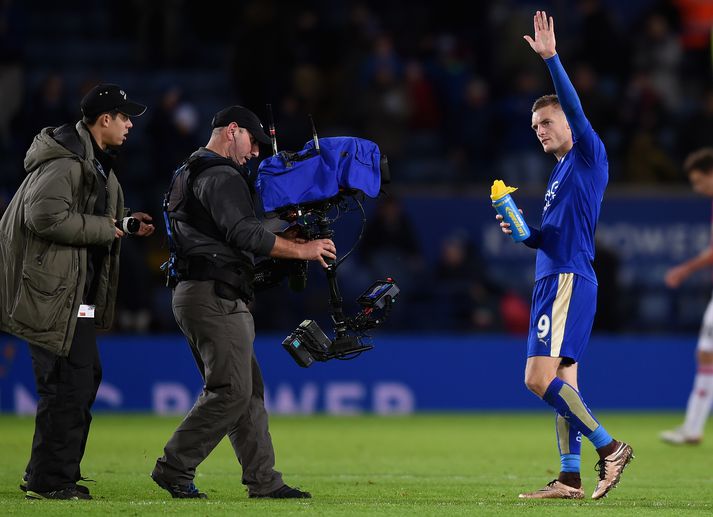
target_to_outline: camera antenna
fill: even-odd
[[[267,108],[269,129],[269,133],[271,140],[272,145],[273,155],[277,155],[278,153],[277,148],[276,133],[273,114],[272,106],[269,102],[266,106]]]
[[[313,118],[311,114],[308,114],[308,116],[310,121],[315,149],[318,154],[320,151],[319,142],[317,133]]]

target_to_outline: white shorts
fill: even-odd
[[[708,305],[704,314],[701,327],[697,346],[697,350],[707,352],[713,352],[713,297]]]

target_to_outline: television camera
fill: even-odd
[[[374,198],[379,195],[382,185],[391,181],[387,159],[373,142],[353,137],[318,138],[314,123],[310,115],[313,138],[298,152],[277,151],[276,135],[271,106],[268,104],[269,132],[272,142],[273,155],[259,163],[256,189],[260,196],[266,213],[275,215],[288,222],[299,224],[304,239],[331,238],[335,235],[331,225],[346,213],[361,209],[363,233],[366,217],[362,202],[366,196]],[[332,359],[352,359],[373,348],[368,331],[377,327],[387,318],[400,290],[392,278],[376,281],[358,297],[357,302],[362,308],[356,315],[345,315],[337,278],[338,266],[352,253],[361,237],[361,232],[350,252],[336,260],[328,259],[325,271],[329,292],[329,305],[335,338],[330,339],[314,320],[306,319],[281,343],[300,367],[308,367],[316,361],[323,362]],[[258,264],[255,275],[255,285],[264,287],[278,284],[286,275],[293,290],[305,289],[307,276],[306,261],[288,261],[271,259]]]

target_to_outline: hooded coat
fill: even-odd
[[[121,219],[125,214],[123,193],[113,171],[108,172],[106,216],[93,215],[95,203],[100,193],[91,136],[84,123],[78,122],[76,126],[66,125],[56,128],[44,128],[34,139],[24,159],[26,177],[0,220],[0,329],[61,356],[69,354],[87,276],[88,246],[104,246],[107,250],[102,263],[95,273],[98,282],[95,300],[95,325],[100,331],[110,328],[114,314],[119,268],[120,239],[115,238],[115,229],[112,219]]]

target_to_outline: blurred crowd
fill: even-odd
[[[610,160],[611,184],[686,184],[679,164],[689,151],[713,143],[713,86],[710,48],[713,4],[710,0],[551,1],[497,0],[476,3],[407,1],[283,2],[272,0],[220,1],[166,0],[108,3],[86,0],[67,2],[0,0],[0,208],[7,202],[23,178],[22,159],[31,139],[41,128],[79,119],[78,100],[96,82],[118,82],[136,99],[149,105],[146,115],[136,121],[117,168],[129,205],[160,216],[160,199],[172,171],[198,146],[206,142],[212,113],[235,102],[252,108],[264,119],[266,102],[274,105],[280,149],[300,149],[311,136],[307,114],[313,115],[321,136],[350,135],[373,139],[389,157],[396,190],[402,187],[458,189],[489,185],[494,177],[535,191],[544,187],[552,165],[530,130],[530,109],[534,99],[553,90],[545,67],[521,37],[532,32],[532,12],[543,8],[555,17],[559,52],[594,127],[606,143]],[[440,251],[437,263],[427,263],[396,197],[381,201],[364,235],[344,290],[353,291],[348,280],[365,278],[385,264],[398,266],[404,288],[414,282],[430,299],[415,295],[412,304],[428,304],[434,328],[521,332],[528,316],[528,285],[517,293],[490,282],[476,243],[457,231],[432,237]],[[167,252],[159,236],[147,243],[126,240],[118,329],[141,331],[175,330],[167,293],[157,269]],[[285,302],[285,318],[256,311],[256,320],[265,327],[283,330],[284,320],[294,322],[301,302]],[[408,328],[409,322],[395,317],[394,328]]]

